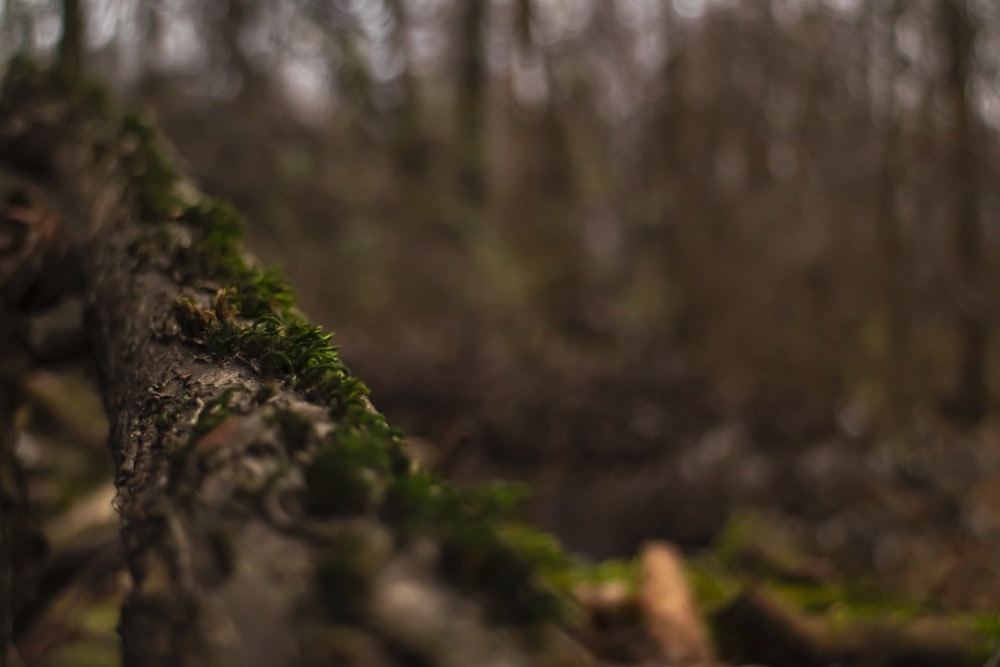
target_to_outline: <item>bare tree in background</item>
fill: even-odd
[[[483,160],[484,116],[487,80],[484,52],[484,24],[488,10],[487,0],[466,0],[459,9],[457,43],[458,72],[455,116],[458,157],[459,188],[464,199],[472,206],[481,206],[486,190]]]
[[[957,323],[959,339],[957,379],[954,408],[956,417],[977,422],[987,410],[988,390],[986,376],[988,360],[987,352],[988,326],[983,298],[983,283],[984,260],[982,253],[983,237],[980,218],[978,182],[980,167],[976,146],[978,140],[972,96],[975,59],[976,23],[965,0],[941,0],[940,9],[945,41],[947,64],[945,86],[953,130],[951,179],[954,197],[954,225],[958,295]]]
[[[882,271],[881,290],[882,297],[881,312],[882,347],[881,354],[881,380],[884,408],[888,415],[893,415],[899,408],[900,376],[906,338],[904,305],[903,262],[899,224],[899,214],[896,202],[898,184],[902,177],[900,161],[900,122],[896,92],[897,78],[900,69],[899,56],[896,40],[896,26],[905,8],[900,0],[889,2],[872,2],[870,6],[872,26],[872,75],[876,80],[875,87],[881,96],[880,104],[873,103],[873,129],[880,142],[877,240]]]
[[[84,55],[85,20],[81,0],[62,0],[61,6],[62,16],[62,31],[59,44],[58,55],[58,64],[63,71],[72,76],[79,75],[82,71]]]
[[[427,147],[423,137],[425,132],[422,126],[422,113],[418,85],[409,64],[411,59],[409,43],[410,21],[408,3],[403,0],[387,0],[387,9],[392,19],[392,27],[388,47],[392,52],[392,57],[402,63],[400,74],[394,84],[395,88],[388,120],[392,142],[391,149],[396,157],[395,164],[404,179],[421,179],[427,167]]]
[[[204,7],[208,11],[224,13],[215,32],[216,38],[212,43],[216,46],[215,53],[226,70],[238,79],[238,90],[244,99],[256,98],[262,93],[267,81],[264,74],[249,56],[243,43],[245,33],[259,18],[256,13],[266,8],[267,3],[262,3],[257,0],[224,0],[217,8]]]

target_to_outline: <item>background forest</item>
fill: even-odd
[[[595,559],[630,555],[642,541],[658,537],[697,550],[732,532],[734,521],[800,548],[827,569],[880,580],[898,592],[950,609],[1000,609],[1000,581],[994,567],[1000,524],[997,321],[1000,299],[1000,160],[1000,4],[986,0],[253,0],[131,2],[123,0],[8,0],[0,3],[1,60],[25,50],[77,66],[157,116],[199,187],[231,198],[246,215],[253,252],[288,271],[306,314],[334,331],[346,362],[372,388],[374,402],[434,466],[457,480],[520,479],[535,490],[525,515],[558,535],[570,549]]]

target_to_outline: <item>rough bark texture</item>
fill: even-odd
[[[230,212],[178,184],[153,146],[150,130],[133,119],[114,124],[75,99],[22,78],[9,86],[0,110],[0,155],[6,168],[31,177],[33,196],[43,199],[61,221],[63,240],[77,256],[88,303],[88,322],[110,423],[125,555],[133,583],[122,612],[121,631],[126,665],[329,665],[567,665],[584,663],[585,659],[538,610],[548,599],[533,570],[502,540],[479,507],[485,496],[468,496],[415,469],[398,436],[384,424],[324,339],[299,316],[270,276],[253,271],[229,252]]]
[[[170,278],[160,257],[137,258],[134,250],[148,242],[147,233],[120,216],[111,234],[99,236],[86,255],[91,321],[105,400],[111,421],[125,552],[136,585],[123,613],[126,664],[224,664],[291,664],[295,655],[295,604],[308,588],[311,546],[301,536],[286,532],[274,495],[258,494],[269,478],[291,462],[277,426],[265,424],[267,408],[251,401],[262,383],[252,370],[234,359],[213,359],[181,336],[156,334],[173,320],[172,304],[182,288]],[[238,387],[241,414],[219,424],[184,455],[177,454],[206,406],[230,387]],[[304,409],[290,392],[280,392],[269,405],[292,405]],[[211,447],[225,449],[211,465],[195,458]],[[281,493],[285,483],[274,485],[273,494]]]

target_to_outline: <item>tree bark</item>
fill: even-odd
[[[125,666],[263,665],[582,665],[586,659],[564,639],[546,605],[554,600],[520,552],[501,538],[486,507],[499,501],[488,493],[465,492],[420,471],[405,452],[401,437],[387,426],[319,330],[304,321],[274,275],[258,271],[230,244],[234,217],[226,207],[201,197],[175,179],[151,129],[130,116],[116,125],[87,109],[78,98],[20,78],[0,100],[0,159],[5,168],[25,172],[24,164],[36,164],[34,186],[63,224],[62,241],[76,250],[88,305],[88,324],[111,430],[124,554],[132,582],[120,619]]]

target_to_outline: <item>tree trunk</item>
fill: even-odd
[[[982,280],[983,272],[982,241],[978,186],[979,167],[976,152],[974,131],[975,115],[971,93],[975,43],[975,25],[964,0],[942,0],[941,5],[948,57],[947,85],[952,114],[954,155],[955,235],[959,298],[957,324],[959,339],[959,360],[954,415],[965,421],[976,422],[984,415],[988,406],[988,387],[986,378],[988,330]]]
[[[62,31],[59,44],[58,59],[59,67],[68,75],[77,77],[81,74],[83,66],[85,25],[83,8],[81,6],[81,0],[62,0]]]
[[[902,173],[900,161],[901,123],[897,109],[898,102],[895,90],[900,72],[900,60],[896,42],[896,27],[905,9],[899,0],[872,6],[872,16],[875,33],[873,37],[873,73],[882,84],[881,97],[881,110],[874,110],[873,130],[881,137],[878,206],[877,244],[881,267],[880,304],[883,339],[880,368],[883,413],[892,420],[898,416],[901,403],[901,377],[907,337],[905,311],[904,258],[901,238],[899,213],[896,203],[900,177]]]
[[[483,149],[484,139],[484,118],[486,87],[486,76],[483,33],[484,20],[488,7],[485,0],[467,0],[459,10],[458,42],[457,47],[458,69],[456,100],[456,120],[458,151],[458,186],[464,200],[473,211],[482,205],[486,192]]]
[[[405,450],[401,438],[368,403],[365,386],[349,374],[324,335],[299,315],[280,277],[252,268],[237,244],[238,219],[228,206],[195,195],[175,177],[150,128],[131,115],[114,124],[86,107],[82,98],[55,91],[30,77],[11,75],[0,108],[0,159],[8,171],[34,165],[32,195],[43,200],[61,225],[60,242],[76,251],[88,304],[88,324],[110,423],[124,554],[133,583],[120,618],[125,666],[258,665],[581,665],[585,659],[556,630],[558,602],[519,550],[501,536],[494,523],[508,490],[461,490],[420,471]]]

